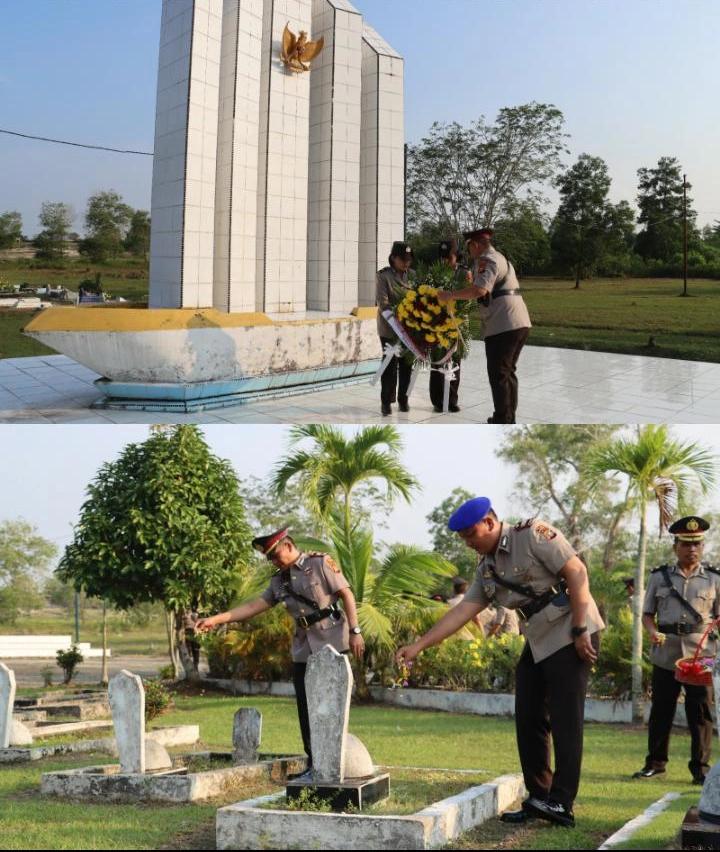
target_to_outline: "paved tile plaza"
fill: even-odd
[[[461,413],[444,415],[434,413],[429,400],[427,372],[419,374],[411,399],[411,412],[382,419],[379,409],[379,389],[366,381],[345,387],[247,403],[194,414],[94,410],[88,406],[102,396],[93,384],[97,374],[62,355],[0,360],[0,422],[29,423],[299,423],[322,422],[355,423],[388,422],[421,423],[484,423],[492,410],[483,346],[477,345],[462,366],[460,393]],[[684,361],[540,347],[526,347],[521,359],[518,422],[531,423],[633,422],[720,423],[720,364]]]

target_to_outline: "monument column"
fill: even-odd
[[[311,0],[265,0],[264,9],[261,82],[260,87],[260,130],[259,134],[256,301],[257,310],[272,313],[303,312],[306,308],[309,116],[310,86],[309,73],[298,74],[287,71],[280,59],[283,32],[287,23],[296,36],[302,30],[311,32]]]

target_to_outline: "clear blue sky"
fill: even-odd
[[[719,0],[356,0],[357,7],[406,59],[406,130],[409,142],[419,140],[434,120],[469,122],[482,113],[492,119],[499,108],[535,100],[555,103],[565,114],[572,160],[582,151],[603,157],[609,163],[613,199],[634,200],[637,167],[654,165],[661,155],[677,156],[688,173],[701,225],[720,218],[720,124],[718,91]],[[0,127],[41,135],[140,150],[152,150],[160,0],[3,0],[0,33]],[[41,201],[58,199],[73,204],[79,230],[87,196],[99,189],[116,188],[132,206],[150,208],[151,158],[97,153],[0,136],[0,210],[19,209],[28,234],[35,234]]]
[[[62,547],[67,544],[85,497],[85,489],[103,462],[115,459],[128,442],[144,440],[149,435],[148,426],[42,425],[6,425],[0,427],[3,451],[0,460],[0,521],[21,517],[37,526],[39,533]],[[409,505],[399,502],[389,517],[389,526],[377,536],[384,541],[430,545],[426,515],[457,487],[463,487],[473,494],[490,496],[500,516],[522,516],[533,514],[539,508],[519,505],[513,497],[515,468],[497,459],[495,454],[503,439],[503,426],[399,426],[405,445],[401,460],[421,482],[422,489]],[[201,428],[213,452],[231,461],[239,477],[266,477],[287,449],[288,428],[280,425],[208,425]],[[715,425],[673,426],[673,433],[682,440],[698,441],[720,457],[720,436]],[[720,507],[719,492],[705,499],[697,512],[717,511]],[[341,426],[350,435],[357,427]]]

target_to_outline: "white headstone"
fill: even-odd
[[[154,771],[171,769],[173,765],[170,757],[165,747],[150,737],[145,737],[145,771]]]
[[[374,775],[376,771],[367,748],[359,738],[352,734],[348,733],[345,740],[345,778],[362,778]]]
[[[30,729],[19,721],[12,719],[10,727],[10,738],[9,745],[13,747],[26,746],[31,745],[33,741],[33,737]]]
[[[13,710],[16,688],[14,672],[2,663],[0,663],[0,748],[4,749],[9,747],[10,741],[10,736]]]
[[[121,768],[121,772],[127,774],[144,773],[146,768],[145,757],[145,700],[144,689],[141,678],[126,670],[122,671],[110,680],[108,692]]]
[[[233,762],[237,764],[252,763],[257,763],[262,727],[262,715],[256,708],[241,708],[235,714],[233,724]]]
[[[314,781],[336,784],[343,782],[345,775],[345,749],[353,676],[347,656],[340,654],[330,645],[326,645],[318,652],[311,655],[308,661],[305,680],[310,726]]]

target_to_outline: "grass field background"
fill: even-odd
[[[525,278],[521,283],[534,325],[529,343],[535,345],[720,362],[720,280],[690,279],[688,297],[682,297],[682,281],[675,279],[596,279],[582,282],[580,289],[574,289],[574,281],[548,278]],[[106,292],[139,303],[146,303],[148,288],[147,270],[142,262],[125,260],[108,265],[94,265],[83,259],[69,262],[66,268],[31,269],[16,262],[0,261],[0,283],[63,286],[76,290],[80,281],[99,272]],[[21,330],[32,318],[33,312],[0,312],[0,358],[48,354],[51,350],[22,336]],[[473,336],[480,336],[480,324],[473,321]]]
[[[683,794],[669,812],[637,835],[626,848],[673,849],[684,811],[699,800],[699,789],[690,786],[686,765],[690,738],[682,731],[673,735],[668,775],[647,782],[633,781],[629,775],[642,765],[646,747],[646,731],[627,727],[587,724],[581,789],[576,806],[577,828],[570,830],[551,827],[539,821],[521,829],[509,828],[495,819],[455,841],[454,848],[591,849],[670,790]],[[3,824],[3,849],[36,848],[211,848],[216,803],[193,806],[132,806],[61,802],[41,799],[38,793],[41,772],[107,761],[107,756],[84,755],[0,769],[0,812]],[[385,766],[474,770],[481,778],[519,771],[513,720],[400,709],[362,704],[351,708],[350,729],[366,743],[375,762]],[[203,744],[229,750],[233,716],[238,707],[254,706],[263,714],[263,750],[295,753],[301,746],[293,700],[262,697],[240,698],[211,693],[176,696],[175,707],[152,725],[199,723]],[[432,789],[432,773],[417,771],[415,775]],[[390,769],[406,779],[413,773]],[[444,788],[440,779],[436,787],[439,799]]]

